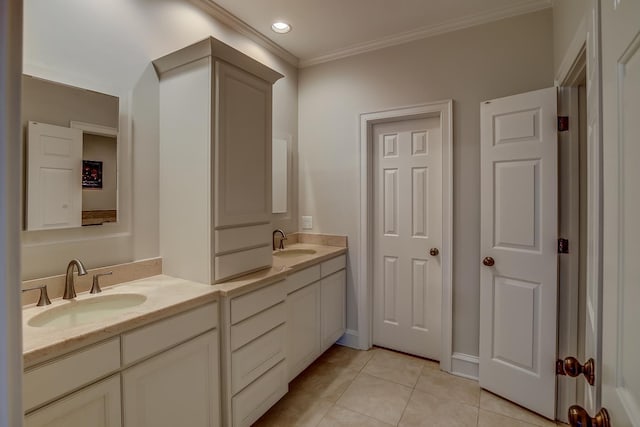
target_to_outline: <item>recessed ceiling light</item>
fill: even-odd
[[[271,27],[274,32],[283,34],[288,32],[291,31],[291,27],[288,23],[280,21],[278,21],[273,23]]]

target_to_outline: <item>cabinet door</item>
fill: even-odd
[[[24,423],[25,427],[39,427],[43,426],[52,427],[121,427],[121,419],[120,374],[118,374],[96,384],[89,386],[29,414],[25,418]]]
[[[214,330],[124,371],[123,376],[123,392],[124,422],[127,427],[172,427],[179,426],[202,427],[218,426],[220,422],[218,343],[217,330]]]
[[[321,280],[321,325],[322,351],[326,350],[340,338],[344,334],[346,327],[346,275],[345,270],[341,270],[331,275],[326,277]]]
[[[321,351],[320,340],[320,282],[316,282],[288,295],[286,303],[287,313],[287,325],[288,333],[286,357],[288,381],[291,381],[295,377],[320,355]]]
[[[268,223],[271,219],[271,137],[271,84],[251,74],[231,65],[217,61],[215,75],[217,121],[214,135],[215,153],[215,227],[236,226],[249,224]],[[269,230],[264,241],[269,242]]]

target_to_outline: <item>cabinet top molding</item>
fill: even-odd
[[[166,55],[153,61],[154,68],[160,79],[162,79],[163,74],[171,70],[197,60],[208,57],[216,58],[236,66],[272,84],[276,81],[284,76],[276,71],[230,46],[212,37],[203,40]]]

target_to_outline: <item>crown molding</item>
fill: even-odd
[[[226,10],[217,4],[210,0],[188,0],[192,3],[200,7],[206,12],[220,22],[238,32],[282,59],[297,68],[299,64],[299,59],[294,55],[277,44],[256,30],[248,24]]]
[[[367,52],[439,35],[446,33],[524,14],[538,11],[552,7],[552,0],[528,0],[515,3],[511,6],[498,8],[452,20],[439,24],[428,26],[367,42],[357,44],[315,57],[300,60],[298,66],[303,68],[352,56]]]

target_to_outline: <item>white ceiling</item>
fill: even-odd
[[[300,59],[301,67],[365,51],[418,39],[503,18],[546,8],[551,6],[551,0],[213,0],[221,7]],[[270,30],[272,22],[278,20],[288,22],[293,28],[289,34],[277,34]]]

